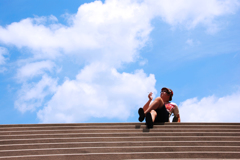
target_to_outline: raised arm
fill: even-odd
[[[154,93],[150,92],[148,95],[149,100],[147,102],[143,107],[144,112],[148,109],[153,98],[152,95]]]

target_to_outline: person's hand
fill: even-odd
[[[152,94],[154,93],[150,92],[148,96],[149,100],[152,100],[153,99]]]

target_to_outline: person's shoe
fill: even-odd
[[[151,114],[148,112],[146,115],[146,124],[148,129],[153,128],[153,123]]]
[[[142,122],[144,120],[145,116],[143,108],[139,108],[138,112],[139,116],[139,121]]]

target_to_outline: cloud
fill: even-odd
[[[6,48],[2,47],[0,47],[0,73],[5,71],[6,69],[6,68],[2,66],[5,64],[6,64],[6,61],[8,59],[3,56],[8,55],[8,50]]]
[[[131,3],[131,1],[108,1],[104,4],[100,1],[96,1],[91,3],[85,4],[79,7],[78,12],[74,15],[69,17],[71,22],[69,26],[65,26],[54,21],[54,23],[50,23],[50,19],[54,19],[51,17],[43,17],[27,18],[9,25],[6,28],[0,27],[0,41],[5,44],[11,44],[15,45],[19,48],[27,47],[31,50],[35,58],[49,58],[54,59],[62,54],[74,54],[90,62],[96,60],[106,61],[106,63],[110,63],[114,61],[113,65],[117,66],[123,62],[132,62],[136,55],[138,49],[142,47],[148,39],[149,34],[152,29],[149,16],[147,16],[145,7],[138,3]],[[46,25],[46,21],[51,24]]]
[[[0,65],[2,65],[6,63],[6,57],[5,59],[4,55],[8,55],[8,52],[6,48],[2,47],[0,47]]]
[[[189,0],[157,0],[159,1],[154,0],[150,0],[145,2],[151,7],[153,13],[156,15],[161,17],[164,21],[173,26],[182,25],[190,29],[194,28],[198,25],[202,25],[206,27],[208,32],[213,33],[218,31],[219,29],[219,23],[218,25],[215,19],[220,16],[228,15],[229,14],[233,14],[237,11],[240,6],[240,2],[237,0],[193,0],[195,1]]]
[[[44,102],[44,98],[54,93],[56,93],[55,92],[57,88],[57,80],[50,77],[46,75],[43,75],[41,80],[39,82],[35,83],[25,83],[23,84],[21,89],[18,91],[17,95],[18,97],[14,104],[15,108],[16,108],[23,113],[27,111],[33,111],[42,106]]]
[[[17,77],[15,77],[19,80],[17,81],[23,81],[28,80],[36,76],[42,75],[47,71],[52,71],[55,65],[52,61],[48,61],[48,60],[46,61],[40,61],[31,63],[27,63],[27,64],[18,69],[17,73]]]
[[[146,103],[147,99],[147,92],[152,91],[156,94],[155,85],[156,81],[154,75],[147,76],[142,70],[136,70],[133,74],[122,72],[124,73],[119,73],[116,69],[110,68],[103,64],[92,64],[83,68],[77,76],[75,80],[66,80],[62,85],[58,87],[57,91],[52,98],[43,109],[38,112],[38,117],[42,123],[57,122],[83,122],[88,120],[93,117],[102,118],[117,118],[121,120],[126,120],[130,116],[132,111],[136,111],[140,107]]]
[[[110,62],[115,61],[114,65],[124,62],[132,62],[137,55],[137,51],[149,40],[149,35],[153,28],[151,25],[151,20],[157,17],[159,17],[172,26],[183,25],[188,28],[193,28],[197,25],[202,24],[206,26],[210,30],[215,31],[218,25],[215,22],[215,18],[225,15],[235,13],[239,6],[239,1],[235,0],[227,0],[223,1],[213,0],[198,0],[194,1],[188,0],[153,0],[138,2],[139,1],[106,0],[103,4],[100,0],[90,3],[86,3],[80,6],[77,13],[68,17],[69,25],[66,26],[58,23],[57,18],[52,15],[48,17],[42,17],[28,18],[24,19],[19,22],[15,22],[5,27],[0,27],[0,42],[4,44],[12,44],[20,48],[26,47],[30,49],[36,58],[55,58],[63,53],[70,54],[74,53],[88,61],[99,59]]]
[[[239,114],[240,110],[240,106],[239,102],[240,96],[240,92],[237,92],[227,96],[221,97],[220,98],[213,95],[214,96],[205,97],[200,100],[196,98],[192,98],[187,100],[183,102],[179,105],[180,110],[181,118],[183,122],[240,122]]]
[[[192,46],[193,44],[193,40],[191,39],[189,39],[185,42],[189,45]]]
[[[197,40],[189,39],[187,39],[186,44],[191,47],[193,46],[197,46],[201,44],[202,43]]]

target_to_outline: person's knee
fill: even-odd
[[[151,110],[150,112],[152,116],[156,116],[157,114],[158,113],[154,110]]]

